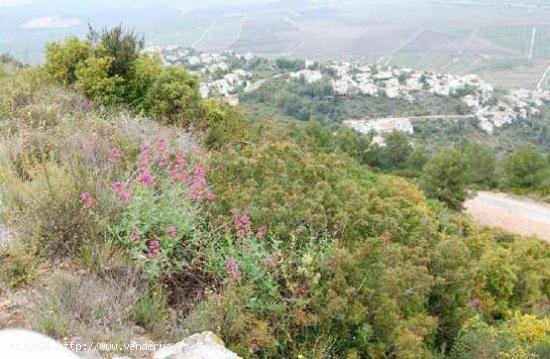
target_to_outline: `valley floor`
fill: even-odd
[[[508,231],[525,235],[534,235],[546,241],[550,241],[550,205],[540,203],[527,199],[518,198],[507,194],[487,192],[479,192],[475,198],[471,199],[465,203],[466,211],[481,224],[504,229]]]

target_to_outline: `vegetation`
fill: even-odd
[[[110,106],[121,103],[130,104],[133,110],[157,116],[162,121],[172,124],[189,124],[191,120],[197,116],[200,105],[200,98],[197,79],[189,74],[183,67],[177,66],[162,67],[159,59],[140,53],[145,41],[133,31],[124,30],[121,25],[110,29],[105,29],[100,32],[90,28],[87,41],[71,37],[63,42],[53,42],[46,47],[46,62],[43,68],[53,79],[67,86],[74,86],[89,99],[104,106]]]
[[[47,63],[43,68],[2,67],[0,97],[6,104],[6,118],[0,122],[0,182],[3,222],[8,224],[19,249],[0,253],[2,263],[9,263],[0,275],[0,290],[33,287],[36,297],[30,305],[27,325],[59,338],[75,334],[85,340],[123,342],[141,333],[161,342],[173,341],[197,331],[208,329],[218,332],[230,348],[246,358],[340,357],[345,358],[544,358],[549,351],[550,249],[546,243],[493,230],[479,228],[457,211],[469,184],[492,184],[494,156],[486,151],[476,162],[464,159],[483,151],[452,148],[431,157],[393,133],[386,148],[374,148],[369,139],[346,129],[331,129],[317,122],[298,123],[277,118],[251,122],[241,110],[194,96],[195,80],[179,67],[160,67],[156,61],[143,55],[127,56],[128,66],[112,68],[120,51],[133,53],[138,43],[115,31],[114,41],[126,44],[102,44],[102,40],[72,40],[48,48],[49,55],[79,60]],[[521,169],[516,170],[518,157],[535,163],[528,168],[542,169],[543,161],[526,148],[504,161],[513,170],[510,185],[524,185]],[[429,196],[440,200],[427,200],[414,182],[416,177]],[[399,173],[414,174],[413,179],[401,178]],[[393,174],[386,174],[373,170],[374,165]]]

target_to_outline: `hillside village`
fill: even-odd
[[[304,61],[303,68],[295,71],[279,69],[274,62],[251,54],[221,53],[201,53],[191,49],[173,46],[164,48],[157,47],[146,49],[151,53],[158,54],[165,64],[182,64],[201,79],[201,93],[202,97],[220,96],[233,105],[239,105],[239,94],[256,91],[267,81],[285,76],[288,81],[303,81],[310,84],[328,80],[334,93],[340,96],[357,95],[376,97],[386,96],[391,99],[401,99],[413,103],[420,93],[429,93],[436,96],[460,98],[469,111],[461,116],[455,114],[434,116],[438,118],[462,118],[474,117],[479,120],[479,128],[491,135],[495,129],[517,120],[519,121],[539,112],[539,108],[550,101],[550,91],[521,89],[498,90],[475,74],[461,76],[434,72],[428,72],[405,68],[398,68],[356,61],[351,61],[320,63],[309,60]],[[347,125],[362,133],[374,132],[379,134],[395,130],[413,133],[414,129],[409,118],[359,119],[355,118],[342,121]]]

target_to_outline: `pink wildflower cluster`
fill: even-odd
[[[138,175],[138,180],[141,184],[145,186],[149,186],[153,184],[155,179],[154,178],[152,174],[149,171],[145,170]]]
[[[116,162],[121,159],[122,154],[119,148],[112,148],[110,152],[109,159],[112,163]]]
[[[190,196],[193,200],[197,201],[201,199],[204,195],[207,190],[207,185],[205,172],[203,166],[199,166],[195,168],[195,169],[192,177],[189,184]]]
[[[90,192],[82,192],[80,197],[80,201],[82,205],[85,209],[91,209],[94,205],[94,200]]]
[[[112,187],[116,194],[119,201],[124,204],[128,204],[131,200],[131,196],[130,192],[125,189],[123,184],[118,181],[113,183]]]
[[[146,144],[142,144],[141,149],[139,156],[138,167],[143,170],[149,168],[151,162],[152,156],[152,150],[150,145],[145,143]]]
[[[186,162],[185,164],[186,159],[185,155],[183,151],[177,151],[176,158],[175,162],[170,170],[170,175],[173,181],[178,182],[187,182],[189,177],[187,171],[186,166]]]
[[[166,231],[167,235],[170,237],[175,237],[177,234],[177,230],[175,226],[169,226]]]
[[[152,240],[148,240],[146,244],[148,249],[145,255],[148,259],[152,259],[156,257],[160,252],[161,251],[160,242],[158,239],[150,239]]]
[[[170,154],[168,150],[168,146],[167,141],[163,138],[159,138],[156,143],[156,159],[161,167],[166,167],[168,164],[170,160]]]
[[[476,309],[480,306],[481,303],[479,299],[477,298],[473,298],[470,303],[471,306]]]
[[[251,221],[250,217],[247,213],[243,212],[239,212],[238,210],[234,209],[232,210],[233,220],[234,226],[236,231],[239,238],[243,238],[248,237],[251,231]]]
[[[142,185],[147,186],[154,184],[154,178],[150,171],[151,162],[152,158],[152,149],[150,145],[146,143],[141,146],[141,150],[139,155],[138,166],[141,171],[138,176],[138,180]]]
[[[263,224],[257,229],[256,234],[256,238],[258,239],[262,239],[266,237],[268,232],[268,226],[265,224]]]
[[[137,243],[139,242],[139,234],[137,230],[136,229],[132,229],[130,233],[130,240],[131,238],[132,242]]]
[[[230,259],[226,261],[226,271],[229,277],[234,278],[232,279],[237,279],[241,277],[241,273],[235,260],[231,259]]]

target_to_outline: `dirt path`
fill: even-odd
[[[487,192],[479,192],[476,197],[466,202],[465,206],[466,210],[475,220],[484,225],[501,228],[508,231],[524,235],[533,235],[543,240],[550,242],[550,205],[512,196],[507,194]]]

